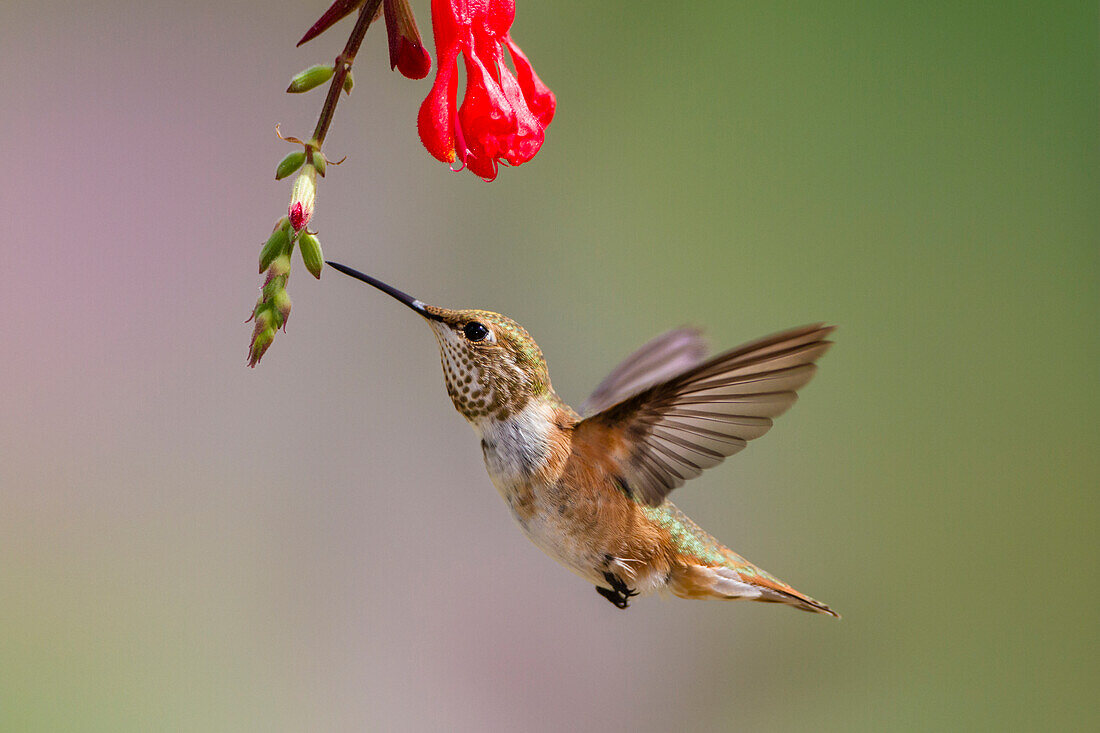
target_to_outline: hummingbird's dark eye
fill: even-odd
[[[485,339],[489,334],[489,330],[481,323],[472,320],[463,327],[463,333],[468,340],[474,342],[479,342]]]

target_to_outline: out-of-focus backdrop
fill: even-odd
[[[1081,729],[1097,725],[1100,288],[1098,9],[1091,3],[519,2],[514,35],[558,97],[559,109],[539,157],[488,185],[432,161],[415,136],[415,112],[429,85],[388,72],[381,30],[372,28],[356,69],[356,92],[341,105],[326,149],[349,159],[321,184],[315,221],[328,256],[368,271],[434,304],[499,309],[527,326],[546,352],[557,389],[576,405],[618,359],[659,331],[685,323],[703,325],[716,349],[811,320],[839,323],[835,346],[798,404],[763,441],[676,493],[677,503],[741,553],[845,614],[841,622],[774,606],[643,599],[621,613],[525,540],[486,477],[476,439],[446,399],[432,335],[416,317],[381,294],[328,270],[319,284],[297,263],[290,282],[294,316],[258,369],[244,367],[259,247],[290,191],[271,174],[288,148],[273,133],[309,134],[324,92],[292,98],[281,91],[294,71],[336,55],[351,21],[299,50],[293,46],[326,2],[2,3],[0,7],[0,126],[4,223],[0,281],[0,728],[6,731],[683,730],[699,731]],[[428,2],[413,2],[427,31]]]

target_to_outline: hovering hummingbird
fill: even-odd
[[[705,346],[698,331],[680,328],[657,337],[629,356],[600,383],[578,414],[555,394],[541,350],[523,327],[505,316],[485,310],[451,310],[431,306],[373,277],[330,261],[332,268],[384,291],[426,319],[439,344],[448,395],[480,439],[487,472],[528,538],[554,559],[595,586],[600,595],[622,610],[632,597],[665,590],[685,599],[745,599],[782,604],[839,617],[827,605],[804,595],[717,542],[665,498],[674,489],[770,430],[773,419],[793,406],[797,391],[815,374],[815,362],[832,344],[825,339],[835,328],[815,323],[753,341],[705,361]]]

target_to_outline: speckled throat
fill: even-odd
[[[517,414],[535,397],[549,393],[550,382],[542,352],[524,329],[510,319],[490,311],[476,310],[453,311],[429,306],[428,310],[435,317],[428,321],[440,347],[441,361],[448,393],[457,410],[469,421],[476,424],[488,420],[505,421]],[[463,336],[463,327],[473,321],[483,324],[491,331],[485,342],[471,343]]]

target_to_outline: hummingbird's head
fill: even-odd
[[[486,310],[449,310],[427,306],[428,320],[439,345],[447,390],[457,410],[473,423],[491,419],[505,420],[523,408],[531,398],[544,394],[551,388],[546,364],[540,349],[524,328],[508,317]]]
[[[533,398],[548,393],[551,388],[547,367],[540,349],[524,328],[506,316],[485,310],[451,310],[428,305],[372,277],[333,262],[327,263],[335,269],[372,285],[404,303],[427,320],[438,341],[447,390],[457,410],[469,421],[475,424],[490,420],[505,420],[517,413]]]

